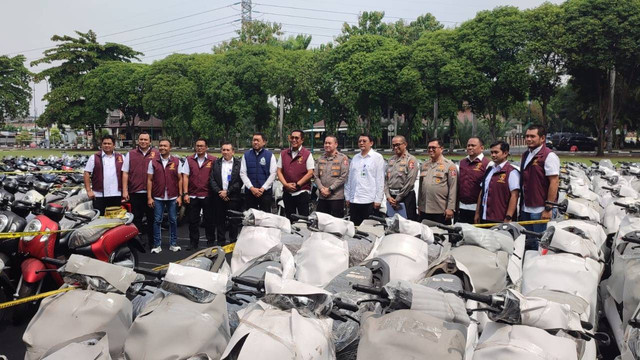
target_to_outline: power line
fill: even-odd
[[[320,34],[308,33],[298,32],[286,31],[282,31],[283,33],[294,34],[299,34],[313,36],[328,37],[333,38],[337,35],[328,35]]]
[[[224,42],[233,40],[236,37],[232,37],[232,38],[215,42],[213,43],[199,45],[186,48],[178,49],[173,51],[160,54],[151,55],[143,57],[142,59],[152,58],[155,57],[172,54],[182,51],[189,50],[205,46],[211,46],[219,44]]]
[[[127,45],[131,47],[158,41],[181,36],[205,30],[216,28],[223,26],[225,26],[233,23],[239,21],[237,18],[236,20],[216,25],[186,32],[173,35],[156,39],[146,41],[134,44]]]
[[[141,50],[141,52],[145,52],[146,51],[150,52],[163,49],[169,48],[178,45],[186,44],[195,42],[208,39],[219,36],[224,35],[235,33],[237,33],[234,31],[228,31],[228,32],[217,34],[210,36],[197,39],[185,42],[175,43],[165,46],[151,49]]]
[[[231,18],[237,18],[236,14],[228,16],[208,21],[199,23],[192,25],[179,28],[163,32],[150,35],[137,38],[124,41],[121,42],[125,43],[140,40],[141,40],[156,36],[174,32],[182,30],[191,28],[202,25],[207,24],[214,22]]]
[[[339,29],[327,27],[316,26],[299,24],[281,23],[279,24],[283,25],[290,26],[304,27],[309,28],[323,29],[330,30],[339,31],[342,29]]]
[[[336,19],[331,19],[312,17],[303,16],[287,14],[274,13],[268,12],[264,12],[256,10],[253,10],[253,12],[258,13],[269,15],[274,15],[279,16],[290,17],[306,19],[315,20],[326,21],[335,22],[346,23],[344,22],[349,23],[349,21],[345,21]]]
[[[231,6],[239,4],[238,2],[232,4],[220,7],[213,9],[203,11],[188,15],[168,20],[131,29],[121,31],[101,36],[102,38],[120,34],[139,30],[155,26],[164,24],[181,20],[188,18],[223,9],[231,7]]]

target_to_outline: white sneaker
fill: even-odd
[[[162,250],[163,249],[159,246],[157,247],[155,247],[151,249],[151,253],[156,253],[156,254],[161,252]]]
[[[181,251],[181,247],[176,245],[171,245],[169,249],[174,252]]]

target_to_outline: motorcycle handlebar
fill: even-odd
[[[603,189],[611,191],[615,191],[614,188],[607,186],[602,186],[602,190]]]
[[[519,231],[523,234],[532,236],[537,238],[541,238],[543,235],[543,233],[531,231],[523,229]]]
[[[338,299],[334,299],[333,301],[333,305],[338,308],[341,309],[350,311],[355,312],[359,310],[359,307],[355,305],[348,303],[341,301],[343,300]]]
[[[366,232],[358,230],[356,230],[355,234],[363,237],[368,237],[370,234]]]
[[[42,260],[42,262],[57,266],[57,267],[61,267],[65,265],[67,262],[68,261],[52,258],[44,257],[40,260]]]
[[[491,295],[487,295],[475,293],[463,290],[459,290],[457,294],[461,297],[468,300],[472,300],[483,303],[489,305],[493,305],[493,298]]]
[[[624,208],[628,208],[631,206],[628,204],[626,204],[616,201],[614,202],[613,203],[613,204]]]
[[[361,292],[386,298],[388,295],[385,289],[376,287],[355,284],[351,287],[356,291]]]
[[[263,291],[265,287],[264,280],[259,280],[254,278],[242,277],[232,277],[232,282],[246,286],[254,288],[258,290]]]
[[[234,210],[227,210],[227,214],[239,216],[244,216],[243,212]]]
[[[382,217],[372,215],[368,217],[370,218],[369,219],[377,221],[382,223],[386,223],[386,219]]]
[[[163,271],[158,271],[150,269],[136,267],[133,269],[136,273],[153,277],[158,278],[159,278],[163,276],[165,272]]]
[[[308,221],[309,218],[310,217],[297,214],[291,214],[291,217],[298,220],[304,221]]]
[[[625,241],[636,244],[640,244],[640,231],[637,231],[632,233],[624,235],[622,238],[623,241]]]

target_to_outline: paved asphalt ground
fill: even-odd
[[[168,231],[163,230],[163,251],[159,254],[141,253],[139,259],[140,263],[139,267],[151,268],[185,258],[194,253],[196,251],[185,251],[186,246],[189,244],[188,231],[188,225],[186,222],[178,228],[178,243],[184,250],[175,253],[168,250]],[[18,326],[13,326],[10,322],[0,323],[0,355],[4,355],[9,360],[20,359],[24,359],[25,348],[22,341],[22,336],[28,323],[25,323]],[[206,240],[204,237],[204,229],[200,228],[201,238],[201,247],[206,247]]]

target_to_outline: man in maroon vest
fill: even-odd
[[[115,139],[112,135],[106,135],[101,140],[101,151],[96,153],[88,159],[87,163],[84,169],[84,184],[88,197],[93,200],[93,207],[100,211],[100,215],[104,215],[107,207],[121,205],[122,177],[122,168],[124,160],[122,155],[114,151]]]
[[[184,202],[189,205],[189,227],[190,247],[186,250],[197,250],[199,245],[199,238],[200,214],[203,213],[206,237],[208,246],[215,246],[215,235],[214,208],[209,185],[209,178],[211,170],[216,158],[207,153],[208,148],[206,139],[201,138],[195,141],[195,154],[187,157],[181,170],[183,177]],[[224,239],[219,240],[224,244]]]
[[[280,155],[277,165],[277,175],[279,180],[283,185],[284,191],[283,198],[286,216],[290,219],[292,214],[298,213],[299,215],[308,216],[309,214],[310,193],[311,187],[310,179],[312,178],[315,165],[314,160],[310,152],[302,146],[304,139],[304,133],[300,130],[293,130],[289,136],[290,148],[283,150]]]
[[[470,137],[467,143],[466,150],[468,156],[460,161],[459,166],[458,191],[458,216],[456,222],[473,223],[476,212],[478,197],[480,193],[482,180],[484,177],[487,165],[490,161],[483,155],[484,147],[483,141],[477,137]]]
[[[124,163],[122,167],[123,201],[130,201],[134,218],[133,222],[139,230],[147,235],[147,242],[150,249],[153,244],[153,223],[154,213],[153,209],[147,206],[147,171],[149,162],[160,157],[158,150],[151,147],[151,142],[150,135],[145,132],[141,132],[138,137],[138,147],[128,152],[124,159]],[[147,218],[143,223],[143,217]]]
[[[178,158],[170,154],[171,146],[170,140],[166,139],[161,139],[159,145],[159,149],[160,157],[149,162],[147,181],[147,200],[148,206],[154,209],[154,243],[151,253],[158,253],[162,251],[161,246],[161,226],[165,207],[168,213],[170,234],[170,250],[175,252],[182,250],[177,244],[177,207],[181,206],[182,202],[180,191],[182,188],[182,177],[179,173],[180,162]]]
[[[520,220],[551,220],[553,208],[547,205],[545,201],[556,202],[558,194],[560,162],[558,156],[546,147],[546,128],[541,125],[532,125],[526,130],[525,139],[528,149],[522,156],[521,163],[521,200],[520,205],[522,209]],[[524,226],[529,230],[537,232],[546,231],[546,224]],[[538,243],[537,239],[532,238],[527,240],[527,249],[537,249]]]
[[[509,222],[516,219],[516,213],[520,184],[520,176],[518,170],[513,167],[507,160],[509,155],[509,144],[503,141],[498,141],[490,146],[492,161],[487,168],[486,173],[482,182],[482,188],[477,201],[477,208],[474,219],[475,223],[486,222]]]

